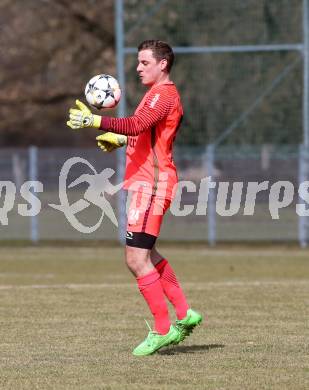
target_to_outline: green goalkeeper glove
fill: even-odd
[[[67,124],[70,128],[75,129],[79,129],[88,127],[99,128],[101,123],[101,116],[92,114],[90,110],[85,104],[78,100],[76,100],[76,105],[78,109],[74,108],[70,108],[69,113],[69,121],[67,121]]]
[[[117,148],[121,147],[127,144],[127,136],[110,132],[106,132],[106,133],[100,135],[96,137],[97,142],[98,140],[98,145],[102,151],[106,152],[110,152]]]

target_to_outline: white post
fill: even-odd
[[[38,169],[38,150],[36,146],[31,146],[30,145],[28,154],[29,156],[29,180],[32,181],[37,181],[38,172],[37,167]],[[31,216],[30,223],[30,238],[33,243],[37,243],[39,239],[38,224],[38,216]]]
[[[216,243],[216,199],[215,195],[214,190],[210,189],[209,191],[207,212],[208,218],[208,242],[210,246],[214,246]],[[215,148],[214,144],[208,144],[206,151],[206,159],[207,175],[213,179],[214,169],[214,156]]]
[[[117,109],[118,117],[124,117],[126,113],[125,68],[124,63],[125,56],[124,47],[124,38],[123,15],[123,0],[116,0],[115,5],[116,52],[117,62],[117,76],[122,92],[122,96]],[[124,190],[120,190],[117,195],[118,221],[118,240],[123,244],[125,243],[126,223],[126,194]],[[123,182],[125,169],[125,148],[124,147],[117,149],[117,183]]]
[[[299,176],[298,178],[299,184],[309,179],[309,161],[308,157],[309,151],[309,9],[308,0],[303,0],[303,144],[299,146]],[[308,217],[302,216],[298,216],[298,237],[300,246],[303,248],[307,247],[308,243],[309,227]],[[299,198],[299,203],[303,203],[303,200]]]
[[[303,124],[303,143],[305,148],[309,148],[309,9],[308,0],[303,0],[303,65]]]
[[[300,145],[299,148],[299,178],[298,176],[299,186],[303,181],[308,181],[309,161],[309,153],[308,149],[303,146],[305,145]],[[298,216],[298,236],[300,247],[304,248],[308,246],[309,234],[309,217],[303,216]],[[298,197],[298,203],[301,204],[305,203],[302,198]]]

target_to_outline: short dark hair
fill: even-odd
[[[138,52],[149,49],[152,50],[153,55],[156,60],[160,61],[164,59],[167,61],[167,65],[166,69],[168,73],[169,73],[172,67],[174,60],[174,54],[172,49],[166,42],[159,40],[146,40],[139,44],[138,48]]]

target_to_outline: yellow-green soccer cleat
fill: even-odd
[[[180,332],[175,326],[171,325],[169,331],[166,335],[162,335],[154,331],[150,331],[146,339],[133,350],[133,355],[138,356],[143,356],[150,355],[154,353],[163,347],[173,344],[178,343],[177,341],[181,337]]]
[[[178,343],[182,341],[188,336],[189,336],[195,327],[201,323],[203,319],[202,315],[195,311],[191,309],[188,309],[186,317],[181,320],[177,320],[176,323],[176,327],[179,331],[180,336],[178,340]]]

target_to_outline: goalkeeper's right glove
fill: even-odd
[[[71,108],[69,111],[69,121],[67,121],[67,126],[68,126],[73,129],[79,129],[87,127],[91,127],[98,128],[100,127],[101,120],[101,116],[92,114],[89,108],[82,102],[78,100],[76,100],[76,106],[79,108]]]
[[[96,137],[97,142],[98,140],[98,145],[102,151],[106,152],[110,152],[117,148],[121,147],[127,144],[127,136],[119,134],[116,134],[112,132],[107,132],[105,133],[100,135]]]

